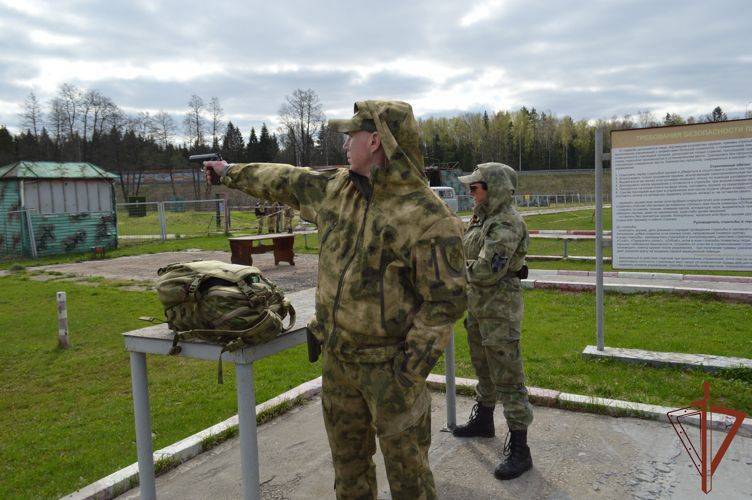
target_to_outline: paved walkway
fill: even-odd
[[[506,429],[500,410],[496,412],[497,439],[458,439],[440,430],[446,420],[443,394],[434,393],[432,406],[433,436],[430,458],[440,498],[448,499],[554,498],[708,498],[700,490],[700,478],[670,425],[660,422],[586,414],[541,407],[535,408],[535,421],[530,430],[530,443],[535,465],[533,470],[512,482],[499,482],[491,474],[499,459]],[[317,398],[259,427],[259,448],[261,468],[262,497],[266,499],[334,499],[331,460],[322,420],[320,399]],[[161,499],[209,498],[226,499],[241,497],[239,442],[233,439],[157,478],[157,492]],[[713,494],[718,498],[748,498],[752,488],[752,438],[737,436],[717,470],[713,483]],[[380,498],[390,498],[381,453],[375,457]],[[461,396],[458,400],[458,419],[466,419],[474,401]],[[126,499],[138,499],[138,488],[119,497]],[[722,434],[716,433],[714,439],[721,439]]]
[[[604,285],[606,290],[627,293],[654,292],[685,293],[709,293],[728,299],[743,302],[752,302],[752,277],[738,276],[690,275],[665,273],[623,272],[604,272]],[[530,269],[528,279],[522,281],[525,288],[551,288],[577,291],[594,289],[596,281],[595,272],[590,271]]]
[[[174,262],[185,262],[199,260],[217,260],[230,263],[230,252],[220,251],[189,250],[188,251],[155,253],[73,263],[33,267],[28,270],[52,271],[84,277],[93,276],[100,276],[106,279],[121,280],[155,281],[158,269]],[[272,252],[253,255],[253,264],[261,270],[264,276],[272,280],[286,292],[290,292],[315,287],[317,282],[318,256],[311,254],[296,254],[295,259],[295,267],[283,262],[275,266]]]

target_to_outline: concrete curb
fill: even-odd
[[[656,367],[666,367],[701,370],[709,372],[717,372],[724,369],[737,368],[744,368],[752,370],[752,359],[703,354],[694,354],[671,352],[664,352],[625,348],[605,347],[603,351],[598,351],[595,345],[587,345],[582,353],[583,357],[593,359],[611,359],[622,362],[636,364],[643,364]]]
[[[558,408],[566,410],[608,415],[616,417],[634,417],[670,423],[666,413],[677,409],[670,407],[567,393],[558,391],[533,387],[528,387],[528,395],[530,400],[534,405]],[[725,431],[729,429],[733,423],[733,418],[723,415],[713,414],[710,425],[713,429]],[[473,394],[477,379],[456,378],[457,392],[461,394]],[[443,375],[431,374],[428,378],[428,385],[434,389],[445,390],[445,379]],[[752,437],[752,418],[745,418],[737,434],[748,437]],[[683,422],[696,427],[700,426],[700,417],[695,415],[683,418]]]
[[[205,439],[236,429],[238,425],[238,416],[234,415],[228,419],[212,426],[173,444],[154,452],[154,461],[168,461],[175,464],[181,463],[200,454],[206,450],[202,444]],[[111,499],[138,485],[138,464],[134,463],[62,498],[66,500],[86,500],[93,499],[98,500]],[[322,379],[319,377],[302,384],[276,397],[256,406],[256,412],[257,416],[300,398],[309,399],[318,394],[321,390]]]
[[[648,280],[665,280],[688,281],[718,282],[731,283],[752,283],[752,277],[742,276],[708,275],[681,274],[675,273],[658,273],[644,272],[622,271],[607,271],[603,273],[603,277]],[[541,275],[562,276],[579,276],[596,277],[595,271],[567,270],[561,269],[557,270],[535,269],[534,272]],[[560,258],[560,256],[551,256]]]
[[[717,298],[743,303],[752,303],[752,291],[738,291],[718,290],[710,288],[688,287],[682,287],[659,285],[615,284],[604,284],[604,291],[628,294],[633,293],[673,293],[681,295],[702,294],[709,294]],[[553,289],[562,291],[581,292],[586,291],[590,292],[596,290],[596,285],[592,283],[576,283],[564,281],[533,279],[521,280],[522,287],[526,289]]]

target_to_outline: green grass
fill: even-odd
[[[124,349],[121,332],[147,326],[138,316],[163,316],[154,293],[128,292],[105,286],[94,287],[62,283],[45,283],[25,280],[24,275],[0,278],[4,292],[0,301],[0,329],[3,339],[0,349],[0,427],[4,431],[0,443],[0,489],[3,498],[60,497],[135,461],[135,445],[128,356]],[[235,382],[231,365],[225,366],[225,384],[216,383],[216,363],[149,355],[148,364],[155,449],[163,447],[231,416],[236,412]],[[254,363],[257,402],[262,402],[321,374],[320,366],[308,364],[304,345]],[[65,291],[68,299],[71,349],[62,351],[56,347],[57,327],[54,296],[56,291]]]
[[[161,309],[153,293],[123,291],[103,283],[96,287],[60,282],[51,283],[31,281],[23,274],[0,278],[4,292],[0,298],[0,330],[4,339],[0,347],[0,428],[5,429],[0,444],[0,490],[3,498],[55,497],[71,492],[136,460],[128,356],[124,349],[121,332],[147,326],[138,316],[161,316]],[[526,291],[526,319],[524,323],[523,350],[530,385],[594,395],[680,407],[698,396],[701,382],[710,376],[713,396],[722,405],[752,413],[752,386],[748,374],[729,373],[720,376],[582,360],[580,353],[586,344],[594,342],[594,295],[535,291]],[[666,295],[606,295],[606,341],[611,346],[752,357],[752,334],[749,329],[750,306]],[[155,449],[161,448],[231,416],[236,410],[233,367],[225,366],[225,385],[216,385],[216,363],[150,355],[148,362]],[[259,403],[321,374],[319,365],[308,364],[304,345],[255,363],[256,397]],[[56,348],[55,292],[61,290],[68,294],[71,349],[62,351]],[[461,324],[457,326],[457,352],[458,376],[474,377]]]
[[[703,372],[629,365],[611,361],[585,360],[580,354],[586,345],[595,343],[594,295],[590,293],[561,293],[549,291],[531,290],[525,292],[525,319],[523,323],[522,348],[528,385],[574,393],[677,407],[684,406],[701,396],[702,381],[711,380],[711,396],[716,403],[752,414],[752,378],[747,371],[730,371],[716,376]],[[674,352],[699,353],[752,358],[752,332],[749,327],[751,307],[746,304],[729,304],[709,299],[647,294],[626,295],[606,294],[605,338],[607,346]],[[475,378],[468,351],[465,330],[460,320],[455,327],[457,376]],[[436,370],[442,373],[444,369],[442,360]]]

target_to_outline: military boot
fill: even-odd
[[[464,425],[458,426],[453,429],[453,435],[456,437],[488,437],[490,438],[495,436],[495,431],[493,417],[494,408],[486,407],[477,402],[473,408],[468,422]]]
[[[507,436],[503,453],[505,460],[498,465],[495,470],[494,475],[498,480],[507,480],[515,478],[532,468],[532,460],[529,447],[526,444],[527,430],[510,430]]]

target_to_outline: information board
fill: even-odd
[[[629,269],[726,270],[752,271],[752,120],[731,121],[667,127],[611,131],[611,156],[613,268]]]

